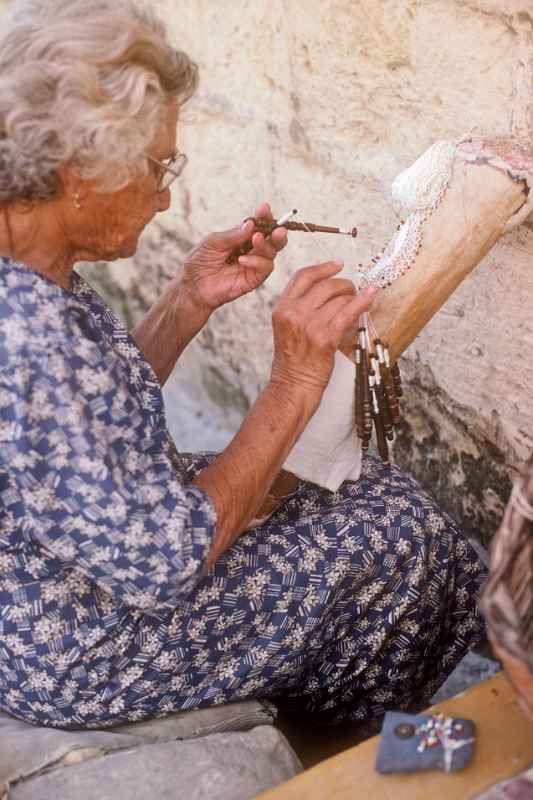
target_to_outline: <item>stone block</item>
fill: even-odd
[[[271,725],[276,715],[276,709],[267,702],[250,701],[172,715],[161,719],[103,730],[69,731],[34,726],[0,714],[0,800],[22,800],[26,798],[77,800],[136,798],[217,798],[231,800],[250,797],[294,776],[302,767],[283,735]]]

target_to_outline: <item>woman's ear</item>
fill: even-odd
[[[58,174],[61,194],[64,200],[73,203],[76,208],[87,199],[89,192],[88,182],[82,179],[68,163],[59,167]]]

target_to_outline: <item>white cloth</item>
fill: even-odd
[[[323,396],[321,403],[283,465],[283,469],[290,471],[300,478],[314,483],[331,491],[336,491],[344,480],[357,480],[361,472],[362,453],[361,444],[355,429],[355,364],[341,353],[337,352],[332,376]]]

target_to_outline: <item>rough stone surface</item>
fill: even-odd
[[[486,657],[472,651],[466,654],[466,655],[431,700],[432,704],[439,703],[464,691],[474,685],[494,677],[501,669],[501,664],[491,658]]]
[[[217,734],[190,741],[177,741],[146,745],[126,751],[111,753],[47,772],[15,785],[8,796],[13,800],[54,800],[59,797],[63,800],[92,800],[97,797],[101,800],[143,800],[147,797],[154,797],[160,800],[180,800],[185,797],[191,800],[248,800],[294,776],[299,770],[298,760],[281,733],[270,726],[262,726],[246,733]]]
[[[13,800],[49,800],[60,797],[64,800],[115,800],[122,798],[130,800],[143,800],[147,797],[156,797],[160,800],[179,800],[185,797],[195,800],[247,800],[293,777],[299,770],[298,760],[280,732],[269,726],[262,726],[246,733],[221,733],[190,741],[177,741],[146,745],[129,750],[107,754],[35,776],[14,786],[9,796]]]
[[[400,170],[414,161],[434,140],[473,132],[530,136],[533,113],[533,17],[529,0],[388,0],[380,1],[323,0],[312,13],[300,3],[209,0],[183,0],[178,7],[170,0],[152,0],[168,21],[174,40],[200,62],[203,83],[197,97],[182,114],[179,145],[190,155],[190,165],[175,189],[173,207],[147,230],[135,259],[109,267],[91,266],[90,276],[130,323],[154,298],[184,252],[206,232],[235,224],[263,199],[269,199],[278,215],[295,206],[309,220],[361,228],[355,243],[295,234],[264,290],[217,312],[170,381],[167,396],[170,422],[179,446],[186,449],[222,448],[268,377],[270,361],[270,311],[276,296],[298,266],[325,258],[325,252],[345,258],[348,272],[355,262],[366,261],[388,238],[397,223],[390,198],[390,183]],[[399,463],[416,473],[444,505],[475,535],[487,542],[495,528],[514,473],[533,445],[533,410],[529,388],[533,381],[531,301],[533,294],[533,224],[529,223],[500,242],[421,334],[403,358],[406,377],[405,421],[397,450]]]
[[[511,490],[511,465],[518,462],[518,453],[513,452],[502,431],[499,417],[495,412],[489,420],[474,412],[470,407],[459,404],[438,384],[430,366],[411,359],[403,359],[403,372],[408,388],[402,401],[403,418],[395,444],[395,461],[410,471],[428,491],[437,496],[445,509],[456,519],[461,521],[463,529],[470,537],[487,545],[501,518]]]
[[[218,798],[222,800],[246,799],[295,775],[301,768],[301,764],[282,734],[271,726],[276,714],[272,704],[251,701],[174,715],[164,719],[99,731],[69,732],[32,726],[0,714],[0,800],[60,797],[64,800],[81,800],[154,797],[161,798]]]

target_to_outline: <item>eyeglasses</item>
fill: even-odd
[[[160,161],[147,153],[147,157],[150,161],[158,165],[159,169],[157,179],[158,180],[157,191],[160,193],[168,189],[171,185],[182,173],[185,167],[188,162],[188,158],[185,153],[177,152],[175,155],[164,161]]]

